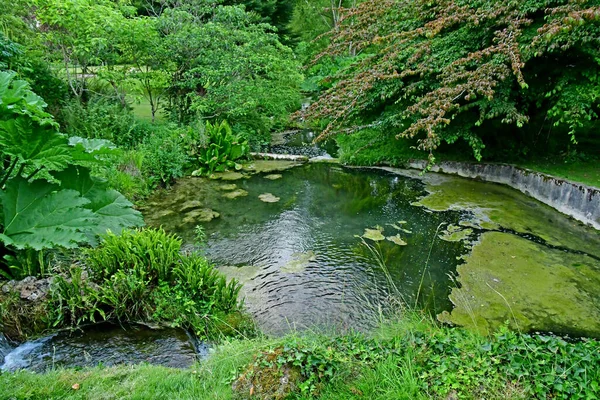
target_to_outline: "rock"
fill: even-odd
[[[274,194],[269,193],[265,193],[258,196],[261,201],[268,203],[275,203],[280,201],[280,198],[273,195]]]
[[[249,364],[241,375],[232,383],[232,390],[244,399],[253,398],[267,400],[282,400],[287,398],[294,393],[298,391],[298,386],[303,380],[300,367],[293,365],[289,362],[280,366],[277,361],[283,354],[284,348],[280,347],[270,351],[259,354],[254,362]],[[257,362],[260,357],[263,362]]]
[[[282,175],[280,174],[271,174],[264,176],[265,179],[274,180],[281,179],[282,177]]]
[[[222,194],[222,198],[223,197],[230,199],[234,199],[238,197],[244,197],[248,195],[248,193],[246,190],[240,189],[236,189],[236,190]]]
[[[29,276],[20,281],[9,281],[2,286],[2,293],[18,292],[21,299],[33,302],[39,300],[45,299],[47,297],[53,278],[49,278],[37,279],[33,276]]]
[[[200,208],[202,205],[200,201],[196,200],[191,200],[182,204],[181,209],[180,207],[180,212],[184,212],[188,210]]]
[[[188,224],[188,223],[209,222],[215,218],[221,217],[219,213],[211,209],[206,208],[192,211],[186,214],[185,218],[183,219],[183,223]]]

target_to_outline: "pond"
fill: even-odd
[[[197,248],[198,225],[207,237],[205,246],[199,246],[223,273],[244,283],[245,304],[263,330],[274,335],[296,329],[367,329],[373,326],[385,311],[403,306],[425,308],[442,320],[486,332],[506,322],[517,329],[531,329],[597,336],[600,332],[600,237],[598,233],[511,189],[498,185],[433,174],[422,176],[410,171],[345,168],[339,165],[317,164],[297,165],[291,162],[257,161],[240,173],[217,174],[211,178],[189,178],[180,180],[175,186],[152,197],[143,211],[149,226],[160,226],[181,236],[191,248]]]

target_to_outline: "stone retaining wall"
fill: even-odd
[[[560,212],[566,214],[599,230],[600,230],[600,189],[582,184],[569,181],[526,169],[506,164],[482,164],[458,162],[440,162],[432,167],[431,171],[458,175],[464,177],[476,179],[508,185],[554,208]],[[407,166],[416,169],[424,169],[426,162],[422,160],[409,161]]]

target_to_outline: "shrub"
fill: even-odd
[[[140,148],[140,150],[143,155],[143,173],[149,177],[151,183],[155,183],[163,185],[168,185],[175,179],[183,176],[185,168],[188,166],[189,159],[185,149],[185,142],[183,133],[172,125],[164,125],[156,128],[144,141]]]
[[[121,147],[132,147],[141,142],[146,134],[145,130],[138,126],[140,124],[128,108],[124,107],[119,103],[100,97],[92,97],[86,104],[82,104],[79,100],[73,100],[65,105],[62,110],[62,124],[66,132],[70,136],[79,136],[87,138],[96,138],[109,140]]]

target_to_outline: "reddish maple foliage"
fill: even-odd
[[[478,159],[483,145],[474,128],[491,118],[521,127],[529,121],[531,107],[526,102],[541,96],[550,97],[547,108],[551,108],[558,121],[578,126],[577,118],[597,118],[595,112],[600,100],[600,78],[590,78],[586,109],[579,113],[568,113],[568,102],[558,94],[549,95],[548,87],[529,88],[526,67],[542,60],[550,53],[564,53],[572,49],[588,58],[595,59],[594,68],[600,63],[600,1],[513,0],[500,2],[487,0],[473,1],[446,0],[433,2],[426,0],[367,0],[355,8],[342,10],[339,28],[329,33],[330,45],[313,60],[317,64],[323,57],[348,57],[350,48],[353,62],[332,78],[336,83],[311,105],[305,115],[310,120],[326,120],[328,124],[321,134],[320,139],[339,133],[351,133],[366,127],[393,131],[397,138],[418,138],[418,149],[432,153],[444,139],[450,144],[461,137],[470,144]],[[573,71],[569,70],[571,84],[581,84]]]

